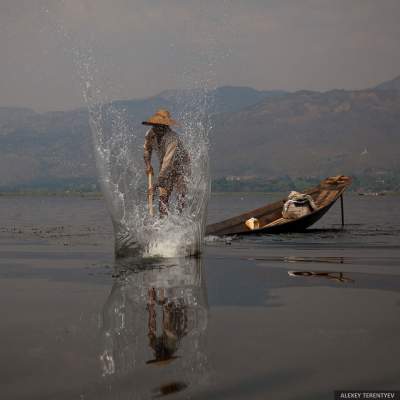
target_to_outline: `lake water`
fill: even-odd
[[[400,390],[400,229],[399,196],[365,197],[347,194],[345,198],[346,229],[340,230],[340,209],[338,204],[307,233],[263,236],[254,238],[208,239],[201,259],[156,260],[145,265],[134,265],[124,262],[114,263],[112,227],[102,199],[71,197],[0,197],[0,312],[1,318],[0,399],[147,399],[163,397],[170,399],[333,399],[334,390]],[[277,194],[213,194],[209,209],[209,221],[213,222],[277,199]]]

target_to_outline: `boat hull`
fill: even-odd
[[[274,234],[296,232],[300,232],[304,231],[318,221],[333,205],[348,187],[351,183],[351,178],[346,176],[338,176],[325,179],[317,186],[304,192],[310,195],[317,204],[317,209],[309,214],[295,219],[284,219],[282,216],[282,211],[286,198],[276,202],[242,214],[212,225],[207,226],[206,235],[224,236],[231,235],[253,235]],[[261,228],[252,230],[245,225],[246,220],[253,217],[261,220]]]

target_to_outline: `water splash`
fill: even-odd
[[[209,125],[206,116],[206,102],[207,91],[191,91],[191,102],[180,103],[178,95],[175,99],[175,110],[180,110],[178,117],[182,126],[181,137],[191,160],[191,175],[187,177],[187,192],[184,211],[179,214],[175,198],[171,199],[169,214],[165,219],[149,218],[146,201],[146,185],[142,152],[144,136],[140,129],[132,129],[127,112],[111,103],[99,103],[90,98],[92,83],[89,79],[85,90],[87,103],[90,111],[90,123],[102,191],[107,202],[114,226],[116,242],[116,254],[121,255],[135,255],[150,256],[159,255],[168,257],[197,254],[201,252],[202,240],[204,233],[206,211],[210,189],[209,177],[208,138]]]
[[[208,153],[207,130],[202,121],[187,112],[181,119],[183,127],[182,139],[191,159],[191,175],[187,177],[187,187],[186,204],[183,212],[179,214],[175,198],[171,199],[168,217],[162,219],[149,217],[146,202],[146,186],[142,156],[137,149],[143,148],[143,135],[131,130],[120,110],[111,106],[106,110],[91,112],[90,116],[97,163],[102,190],[108,203],[114,225],[117,254],[122,255],[164,256],[169,257],[199,254],[201,249],[209,190]]]
[[[117,255],[152,256],[163,256],[168,257],[194,255],[201,252],[205,226],[206,213],[210,189],[208,149],[209,145],[208,136],[211,126],[209,116],[215,79],[215,64],[226,52],[222,51],[213,32],[221,28],[221,21],[217,17],[212,24],[206,8],[200,7],[199,16],[196,20],[200,26],[194,42],[197,48],[190,48],[190,56],[180,72],[183,90],[175,92],[151,110],[146,110],[148,115],[139,112],[133,113],[128,102],[112,102],[110,97],[116,85],[110,85],[104,77],[108,75],[96,62],[90,43],[83,45],[82,39],[75,40],[59,20],[55,24],[57,30],[67,42],[67,51],[70,52],[81,82],[83,96],[89,111],[89,118],[100,185],[104,197],[113,222],[115,237],[115,249]],[[173,198],[168,218],[161,219],[149,217],[146,202],[146,194],[147,188],[143,158],[144,130],[139,124],[144,119],[161,106],[168,108],[181,125],[180,135],[191,159],[191,174],[187,179],[188,192],[184,212],[180,215]],[[53,23],[58,18],[53,15]],[[50,14],[47,8],[44,13]]]
[[[159,256],[170,257],[194,255],[201,253],[207,206],[210,190],[208,148],[208,135],[210,124],[207,115],[210,99],[209,90],[204,87],[174,93],[168,100],[181,126],[180,136],[191,159],[191,175],[187,177],[187,192],[184,211],[180,213],[176,204],[176,198],[172,197],[168,217],[161,219],[157,217],[150,218],[146,203],[147,191],[143,154],[144,131],[137,125],[144,117],[130,114],[121,102],[111,102],[102,88],[101,79],[97,78],[100,72],[90,47],[83,50],[78,46],[71,46],[72,56],[82,84],[82,93],[88,109],[94,151],[100,186],[113,222],[115,237],[115,251],[118,256],[137,256],[144,257]]]

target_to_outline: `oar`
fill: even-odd
[[[149,214],[152,218],[154,216],[153,205],[153,193],[151,192],[152,186],[153,188],[152,181],[152,177],[153,177],[152,173],[150,173],[147,175],[148,179],[148,194],[147,198]]]

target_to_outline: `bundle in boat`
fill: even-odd
[[[253,217],[245,221],[245,225],[252,230],[261,228],[260,227],[260,223],[258,219]]]
[[[289,193],[287,200],[284,204],[282,212],[282,218],[290,220],[299,218],[307,215],[311,213],[317,209],[317,207],[311,196],[306,194],[300,193],[296,191],[293,191]],[[245,225],[252,230],[263,228],[270,224],[261,225],[259,219],[253,217],[245,221]]]
[[[317,207],[311,196],[306,194],[300,193],[292,190],[288,196],[288,198],[283,207],[282,217],[286,219],[294,219],[302,217],[309,214],[317,209]]]

